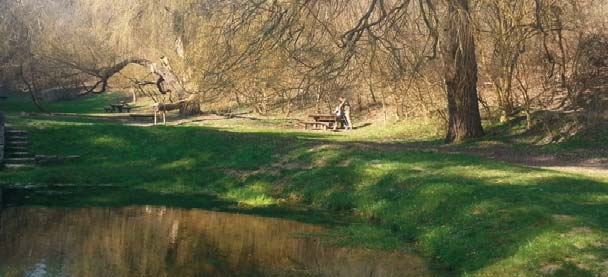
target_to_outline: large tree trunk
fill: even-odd
[[[470,16],[468,4],[468,0],[446,0],[448,11],[448,17],[446,22],[443,47],[443,53],[445,76],[445,80],[447,89],[448,109],[449,119],[446,140],[447,143],[458,142],[471,138],[476,138],[484,135],[478,103],[477,84],[478,77],[476,56],[475,51],[475,44],[472,27],[470,21]]]

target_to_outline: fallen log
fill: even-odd
[[[93,71],[87,73],[95,77],[98,80],[83,93],[83,95],[93,93],[97,94],[106,92],[110,78],[122,71],[128,65],[133,64],[148,68],[151,74],[156,75],[157,81],[153,83],[157,86],[158,91],[162,94],[171,94],[176,96],[181,101],[167,105],[179,104],[180,115],[194,115],[200,113],[200,104],[196,95],[191,93],[186,90],[184,85],[181,80],[172,69],[169,63],[168,58],[164,56],[160,58],[160,65],[146,59],[136,58],[126,59],[111,66],[106,67]],[[153,84],[147,82],[144,84]]]
[[[196,95],[192,95],[186,99],[181,100],[173,103],[156,103],[152,106],[154,113],[154,124],[157,125],[157,118],[159,114],[162,115],[163,120],[163,124],[166,124],[166,114],[168,111],[179,110],[181,114],[190,114],[192,108],[192,103],[196,103],[194,109],[198,109],[200,113],[200,107],[197,101]]]

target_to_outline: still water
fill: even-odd
[[[87,208],[73,209],[10,207],[0,208],[0,276],[335,276],[415,276],[426,275],[424,265],[418,257],[397,253],[389,253],[325,246],[314,234],[323,231],[322,227],[285,220],[191,209],[179,209],[145,206],[120,208]]]

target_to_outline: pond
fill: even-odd
[[[315,234],[323,231],[323,227],[286,220],[192,209],[182,209],[148,206],[138,206],[118,208],[55,208],[7,206],[5,201],[4,207],[0,209],[0,276],[409,276],[426,275],[425,265],[417,256],[400,253],[374,251],[326,246]]]

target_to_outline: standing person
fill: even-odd
[[[345,122],[345,129],[349,130],[353,130],[352,121],[350,116],[351,108],[350,104],[348,101],[345,97],[340,97],[339,99],[341,103],[340,104],[340,110]]]
[[[338,119],[339,117],[340,122],[344,123],[344,116],[342,106],[342,102],[340,102],[338,106],[336,108],[334,112],[335,116],[336,115]],[[337,128],[338,126],[338,121],[336,121],[333,127],[334,132]]]

